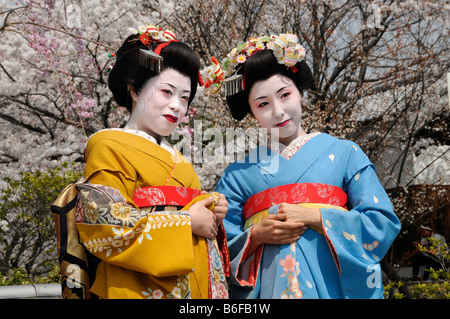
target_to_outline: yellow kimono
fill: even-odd
[[[96,272],[95,280],[90,291],[101,298],[228,298],[222,251],[216,241],[193,235],[190,226],[190,215],[187,208],[195,202],[211,195],[196,196],[192,201],[183,207],[167,205],[163,206],[138,207],[133,199],[136,190],[148,187],[165,185],[181,191],[188,189],[200,190],[200,182],[191,165],[163,139],[160,146],[152,141],[152,137],[142,132],[117,129],[108,129],[96,133],[89,139],[85,151],[85,183],[76,185],[80,195],[77,207],[77,224],[80,240],[90,252],[101,260]]]

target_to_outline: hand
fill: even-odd
[[[286,215],[286,221],[295,222],[300,222],[307,226],[314,226],[322,229],[322,219],[320,209],[311,207],[305,207],[295,204],[281,203],[278,210],[278,214]]]
[[[207,238],[214,238],[217,234],[217,226],[216,221],[217,219],[214,213],[210,211],[207,207],[213,202],[213,198],[214,197],[210,196],[192,205],[189,210],[191,217],[191,223],[192,233],[199,236]]]
[[[252,251],[262,244],[276,244],[280,245],[285,244],[289,244],[297,241],[307,228],[305,224],[301,222],[286,221],[287,214],[272,214],[263,219],[260,223],[254,226],[252,230],[251,246],[250,249]]]
[[[219,227],[221,223],[226,216],[228,209],[228,202],[223,194],[219,194],[219,199],[217,203],[215,205],[213,211],[216,217],[216,223],[218,227]]]
[[[214,193],[219,195],[219,200],[215,203],[214,208],[212,212],[215,214],[217,227],[219,227],[226,215],[228,210],[228,202],[223,194],[216,193]],[[202,190],[201,194],[210,194],[207,192]]]

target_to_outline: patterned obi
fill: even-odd
[[[133,200],[139,208],[145,207],[158,206],[170,206],[183,207],[190,203],[194,199],[201,194],[201,191],[197,189],[183,187],[181,186],[150,186],[141,188],[135,190]]]
[[[179,186],[152,186],[136,189],[133,196],[134,203],[142,210],[151,212],[161,210],[169,210],[173,209],[180,210],[186,210],[194,203],[194,199],[201,200],[201,190]],[[213,299],[217,298],[228,297],[226,277],[230,275],[230,261],[225,229],[222,222],[218,229],[218,233],[215,239],[205,239],[207,251],[209,274],[209,293],[208,298]],[[219,194],[215,192],[208,194],[204,194],[205,197],[213,195],[215,205],[219,200]]]
[[[250,197],[244,205],[243,214],[246,221],[244,227],[246,229],[257,224],[269,214],[269,207],[282,203],[298,204],[305,207],[328,208],[333,208],[343,210],[347,210],[347,205],[348,199],[346,194],[341,188],[332,185],[317,183],[294,183],[271,188],[258,193]],[[316,229],[317,231],[322,232],[321,230]]]

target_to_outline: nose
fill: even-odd
[[[179,112],[181,108],[181,103],[176,97],[172,98],[169,105],[169,109],[174,112]]]
[[[273,104],[273,115],[275,119],[282,118],[283,118],[285,112],[283,106],[278,101],[274,101]]]

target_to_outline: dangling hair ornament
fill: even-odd
[[[228,96],[236,94],[244,90],[244,79],[243,75],[235,74],[230,77],[224,80],[223,83],[225,96]]]
[[[160,56],[161,50],[169,44],[170,42],[177,41],[174,33],[170,30],[164,30],[156,26],[152,25],[142,26],[137,30],[131,27],[129,30],[131,34],[140,34],[139,39],[144,45],[149,45],[156,43],[160,43],[154,51],[150,49],[147,50],[143,49],[140,50],[140,64],[152,71],[160,73],[164,70],[164,60],[162,56]]]
[[[140,64],[152,71],[160,73],[162,72],[164,66],[163,63],[163,57],[157,54],[153,51],[152,50],[148,50],[140,49]]]
[[[298,44],[298,36],[292,33],[277,35],[265,36],[258,38],[253,37],[242,43],[228,53],[226,58],[222,62],[222,69],[224,73],[224,78],[222,84],[216,84],[224,87],[226,97],[227,96],[233,95],[245,89],[245,80],[243,76],[237,74],[238,71],[250,56],[260,50],[271,49],[279,64],[283,64],[295,74],[298,70],[295,65],[304,59],[306,55],[304,47]]]

